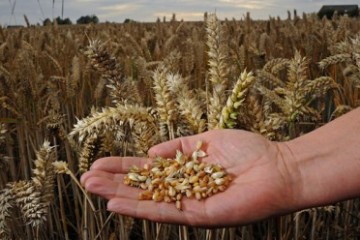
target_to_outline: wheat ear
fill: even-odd
[[[98,136],[94,134],[87,137],[81,150],[79,158],[79,169],[80,173],[84,173],[84,172],[88,171],[91,164],[94,161],[98,151],[99,151],[100,141],[101,140]]]
[[[117,107],[111,107],[103,108],[101,112],[94,112],[89,116],[78,121],[69,135],[72,137],[78,134],[79,136],[79,141],[81,142],[88,136],[92,134],[99,134],[105,131],[111,131],[114,129],[118,129],[119,124],[121,126],[127,124],[132,127],[133,123],[137,121],[146,122],[151,125],[155,124],[155,120],[152,115],[149,114],[146,108],[134,105],[123,105],[117,104]]]
[[[206,122],[202,117],[204,114],[204,110],[203,110],[199,101],[195,96],[193,91],[189,89],[189,88],[184,78],[179,74],[175,74],[169,73],[167,76],[167,80],[170,90],[177,99],[178,105],[181,115],[185,118],[186,122],[194,134],[195,133],[200,133],[204,131],[206,126],[205,127]]]
[[[10,233],[7,224],[7,219],[12,216],[11,215],[11,211],[14,204],[13,203],[14,198],[13,197],[12,189],[11,184],[7,184],[5,188],[1,190],[0,197],[0,239],[8,240],[12,239],[10,237]]]
[[[208,129],[214,129],[218,127],[218,124],[221,114],[222,107],[224,106],[226,100],[226,96],[225,94],[227,78],[228,71],[228,67],[226,63],[227,57],[224,43],[222,39],[223,35],[220,22],[217,18],[215,14],[211,14],[208,16],[207,27],[206,29],[208,38],[207,39],[208,53],[209,61],[208,59],[209,71],[209,80],[212,86],[212,93],[210,99],[208,110]]]
[[[156,108],[159,115],[160,133],[163,139],[169,139],[173,138],[174,134],[174,124],[177,118],[177,113],[176,109],[177,109],[176,103],[173,96],[172,96],[167,83],[167,75],[168,71],[165,66],[161,65],[158,69],[154,71],[153,76],[153,80],[156,103],[157,108]]]
[[[239,109],[245,100],[247,95],[249,91],[249,87],[254,83],[255,79],[252,72],[247,72],[246,71],[242,72],[235,85],[233,88],[232,93],[228,98],[226,104],[222,109],[219,125],[220,128],[234,128],[238,122],[237,120],[239,112]]]

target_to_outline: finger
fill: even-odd
[[[116,182],[104,177],[91,177],[85,182],[84,186],[86,190],[92,193],[100,196],[104,198],[109,199],[116,197],[129,198],[134,199],[138,199],[139,193],[140,193],[140,189],[127,186],[120,182]]]
[[[205,221],[206,217],[204,217],[204,202],[191,199],[182,200],[182,210],[180,210],[175,207],[175,203],[155,202],[150,200],[148,201],[141,201],[128,198],[114,198],[110,199],[107,205],[108,210],[137,218],[146,219],[158,222],[175,223],[180,224],[184,224],[198,226],[206,224]]]
[[[148,153],[150,157],[154,157],[159,156],[167,158],[174,157],[177,149],[187,155],[189,155],[196,149],[196,145],[198,141],[202,141],[206,140],[208,133],[203,133],[196,135],[190,136],[177,138],[154,146],[148,151]]]
[[[81,184],[84,185],[87,180],[88,179],[94,177],[101,177],[118,182],[122,182],[125,174],[116,174],[103,171],[97,170],[91,170],[87,172],[83,173],[80,179]]]
[[[135,166],[142,167],[146,164],[151,164],[152,160],[148,158],[132,157],[104,157],[106,158],[101,158],[97,160],[92,164],[91,169],[93,170],[97,170],[106,171],[112,173],[127,173],[131,167],[135,165]]]

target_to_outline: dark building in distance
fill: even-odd
[[[358,5],[323,5],[319,12],[318,13],[319,18],[323,18],[325,16],[329,19],[331,19],[334,13],[337,12],[338,15],[342,15],[346,14],[350,17],[355,17],[359,16],[359,10]]]

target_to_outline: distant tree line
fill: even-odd
[[[76,24],[88,24],[92,23],[96,24],[99,23],[99,18],[95,15],[87,15],[85,16],[81,16],[78,20],[77,18]],[[72,23],[72,21],[68,18],[63,19],[59,17],[58,17],[53,20],[53,21],[48,18],[46,18],[43,22],[43,26],[51,25],[51,24],[55,22],[59,25],[71,25]]]

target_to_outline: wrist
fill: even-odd
[[[277,147],[279,151],[278,168],[283,179],[285,183],[285,189],[287,198],[283,199],[282,205],[284,208],[284,212],[292,212],[303,208],[304,196],[303,191],[304,193],[304,183],[301,166],[301,162],[297,159],[295,154],[293,153],[292,146],[287,142],[276,142]]]
[[[355,197],[360,195],[360,180],[358,176],[360,172],[360,160],[358,147],[360,143],[357,132],[359,120],[359,111],[333,121],[318,129],[292,140],[282,143],[288,149],[289,155],[286,156],[298,170],[299,174],[298,181],[295,186],[293,206],[295,210],[303,209],[311,207],[323,206]]]

